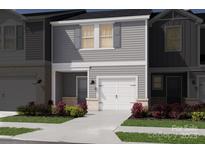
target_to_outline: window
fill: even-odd
[[[0,49],[2,49],[2,28],[0,26]]]
[[[16,49],[18,50],[22,50],[24,47],[24,29],[22,25],[18,25],[16,28]]]
[[[178,26],[167,26],[165,32],[165,50],[169,52],[170,51],[181,51],[182,43],[182,37],[181,26],[177,25]]]
[[[163,76],[161,75],[153,75],[152,78],[152,89],[155,90],[163,90]]]
[[[15,39],[16,41],[15,36],[15,27],[13,26],[5,26],[4,29],[4,49],[6,49],[10,50],[15,49]]]
[[[82,45],[81,43],[83,49],[84,48],[94,48],[94,26],[92,25],[85,25],[84,27],[83,25],[81,31],[82,29]]]
[[[101,24],[100,27],[100,48],[109,48],[113,47],[113,41],[112,28],[112,24]]]

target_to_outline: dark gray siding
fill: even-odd
[[[43,58],[44,51],[43,47],[44,49],[43,32],[43,21],[40,21],[36,22],[27,22],[26,25],[26,56],[26,60],[42,60]]]
[[[185,18],[181,20],[161,20],[154,22],[150,28],[149,26],[149,57],[150,61],[149,62],[151,67],[183,67],[198,66],[198,49],[199,51],[198,42],[198,31],[199,25],[198,25],[194,22],[193,21],[186,18],[185,20]],[[181,52],[165,52],[164,29],[166,25],[181,25],[182,27],[182,48]]]
[[[138,95],[140,99],[146,98],[145,97],[145,66],[112,66],[108,66],[104,67],[91,67],[89,74],[90,73],[89,79],[89,83],[92,81],[90,80],[94,80],[96,84],[96,77],[99,76],[138,76]],[[96,90],[95,86],[97,85],[90,85],[89,88],[89,97],[91,98],[95,98],[96,96]]]
[[[143,21],[137,21],[133,22],[125,22],[121,23],[121,47],[116,49],[102,50],[76,50],[74,42],[75,42],[74,36],[75,28],[77,26],[59,26],[53,27],[53,62],[55,63],[59,63],[82,62],[103,61],[127,61],[144,60],[145,58],[145,22]]]

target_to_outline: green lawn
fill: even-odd
[[[0,127],[0,135],[4,135],[13,136],[21,134],[30,132],[35,131],[40,129],[25,128],[21,128],[9,127]]]
[[[200,121],[184,120],[179,120],[163,119],[129,119],[125,121],[120,125],[125,126],[135,126],[152,127],[175,127],[192,128],[190,127],[198,128],[200,129],[205,128],[205,123],[204,121]]]
[[[37,123],[53,123],[57,124],[65,122],[74,118],[69,117],[65,117],[49,116],[48,117],[44,116],[10,116],[8,117],[0,118],[0,122],[22,122]]]
[[[122,141],[127,142],[139,142],[156,143],[162,143],[179,144],[205,144],[205,136],[185,136],[181,135],[159,134],[155,134],[137,133],[133,133],[117,132],[116,134]]]

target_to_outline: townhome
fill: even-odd
[[[191,11],[187,10],[165,10],[161,12],[153,14],[149,22],[149,77],[150,75],[149,84],[149,96],[151,104],[158,103],[194,103],[205,102],[205,61],[204,57],[205,53],[205,45],[204,41],[205,37],[205,29],[204,25],[205,13],[195,14]]]
[[[46,103],[51,97],[51,34],[51,30],[50,22],[74,16],[86,12],[83,10],[75,10],[41,13],[23,14],[19,14],[12,10],[0,10],[0,110],[15,110],[18,106],[27,104],[32,101],[40,103]]]
[[[59,21],[51,22],[52,28],[52,99],[56,102],[63,100],[65,102],[71,104],[78,102],[86,101],[88,105],[88,110],[129,110],[134,102],[139,101],[143,102],[144,107],[148,105],[148,21],[152,10],[112,10],[114,11],[89,12]]]

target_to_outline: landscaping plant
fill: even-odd
[[[79,117],[83,117],[85,114],[85,112],[81,107],[77,106],[71,106],[67,105],[65,108],[66,115],[73,117],[76,117],[74,118]]]

